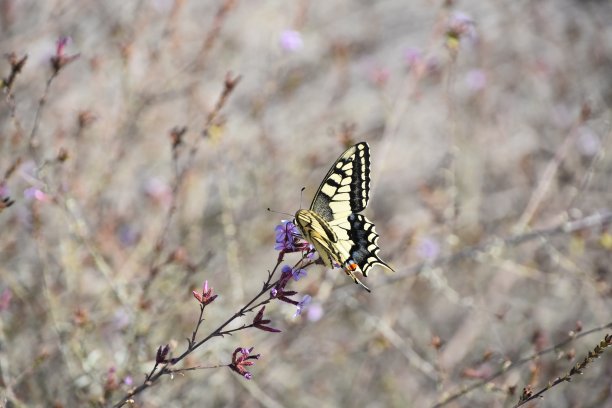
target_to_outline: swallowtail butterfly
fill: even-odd
[[[346,150],[336,161],[324,178],[316,193],[309,209],[299,209],[295,215],[296,224],[307,241],[313,245],[326,266],[330,268],[341,266],[354,281],[370,291],[357,277],[356,273],[361,272],[365,278],[371,267],[377,264],[391,271],[394,270],[377,256],[380,249],[377,244],[378,236],[373,223],[360,213],[365,209],[369,200],[370,180],[370,153],[368,143],[360,142]]]

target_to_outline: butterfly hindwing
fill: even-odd
[[[374,224],[369,221],[366,217],[360,214],[352,214],[347,218],[350,225],[349,237],[352,245],[349,251],[350,257],[359,267],[363,275],[367,276],[368,270],[373,266],[377,264],[382,266],[392,271],[392,268],[388,266],[385,262],[381,260],[378,254],[380,250],[377,243],[379,236],[375,230]]]

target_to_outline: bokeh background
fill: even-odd
[[[279,334],[250,329],[212,340],[180,366],[227,364],[235,347],[253,347],[262,356],[250,370],[254,377],[250,382],[224,367],[163,377],[158,384],[135,397],[134,406],[353,407],[502,407],[514,405],[527,384],[535,391],[565,373],[604,337],[605,329],[572,340],[572,336],[612,322],[611,276],[612,242],[609,211],[611,206],[612,3],[604,0],[478,1],[284,1],[242,0],[60,1],[0,0],[3,93],[0,109],[0,172],[2,197],[15,203],[0,212],[0,394],[3,406],[45,407],[110,406],[143,380],[154,364],[157,347],[170,343],[173,356],[182,353],[200,312],[192,294],[206,279],[220,297],[207,307],[200,337],[208,333],[257,293],[276,260],[274,228],[286,215],[266,211],[293,212],[307,205],[331,163],[350,143],[366,140],[372,149],[372,197],[366,213],[377,225],[382,257],[397,269],[393,276],[377,268],[364,280],[374,291],[369,295],[339,272],[316,266],[290,287],[313,300],[299,318],[291,304],[273,301],[265,310]],[[578,377],[545,393],[539,407],[612,407],[612,360],[605,353]],[[563,347],[523,361],[493,379],[495,371],[564,341]],[[27,54],[24,67],[10,82],[12,52],[14,63]],[[221,101],[227,74],[241,79]],[[58,38],[71,38],[57,50]]]

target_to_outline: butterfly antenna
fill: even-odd
[[[301,210],[302,206],[303,192],[304,191],[306,187],[305,186],[301,188],[300,193],[300,203],[299,207]]]
[[[271,210],[268,206],[267,211],[269,212],[279,214],[286,215],[290,217],[292,217],[295,215],[287,213],[273,210]]]

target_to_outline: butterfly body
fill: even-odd
[[[355,272],[366,276],[370,268],[377,264],[392,271],[392,268],[379,258],[378,253],[380,249],[377,244],[378,237],[373,224],[366,217],[359,213],[366,208],[369,199],[370,169],[370,155],[367,143],[361,142],[349,148],[338,158],[325,177],[313,199],[310,209],[300,209],[295,216],[296,224],[306,240],[314,246],[324,264],[330,268],[341,266],[349,277],[369,291],[367,287],[357,279]]]

